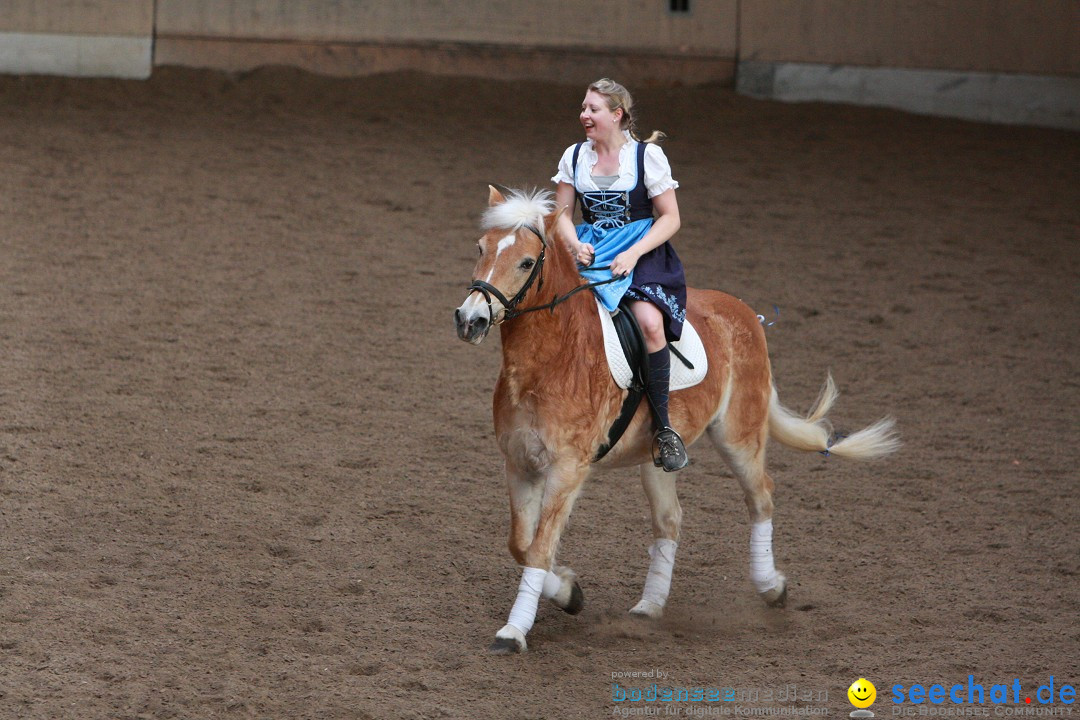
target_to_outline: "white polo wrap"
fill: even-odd
[[[542,597],[549,600],[555,598],[561,589],[562,579],[559,575],[551,571],[547,571],[543,582],[542,593]]]
[[[539,599],[545,584],[546,576],[550,573],[545,569],[525,567],[523,571],[517,597],[509,615],[508,624],[513,626],[524,634],[528,633],[534,623],[537,612]]]
[[[651,561],[642,596],[642,601],[651,602],[662,608],[665,604],[669,593],[678,542],[667,539],[657,539],[648,550]]]
[[[772,550],[772,522],[770,518],[769,520],[752,524],[750,544],[750,574],[752,582],[759,593],[765,592],[776,587],[779,581],[779,575],[775,568]]]

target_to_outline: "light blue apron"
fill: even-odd
[[[592,266],[608,267],[619,254],[631,247],[644,237],[653,225],[653,219],[644,219],[627,224],[621,227],[606,229],[590,224],[583,224],[576,226],[578,238],[583,243],[589,243],[594,247],[595,255]],[[633,270],[627,276],[611,283],[595,287],[594,291],[608,312],[614,311],[633,281]],[[580,274],[590,282],[612,279],[611,270],[582,270]]]

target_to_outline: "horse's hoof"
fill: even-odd
[[[760,593],[761,597],[769,607],[776,608],[785,608],[788,592],[786,578],[783,578],[780,585],[770,590]]]
[[[661,618],[663,614],[663,607],[651,601],[642,600],[629,611],[631,616],[642,619],[648,619],[657,620]]]
[[[551,595],[546,595],[557,608],[571,615],[579,614],[584,606],[584,596],[575,574],[568,568],[558,568],[554,574],[549,574],[544,585],[551,581],[554,586],[553,575],[557,576],[559,581],[557,589]]]
[[[563,607],[563,611],[571,615],[577,615],[583,610],[584,604],[584,599],[583,592],[579,584],[575,581],[573,584],[569,601],[567,605]]]
[[[502,655],[516,654],[523,651],[513,639],[503,638],[496,638],[496,640],[490,645],[488,649],[491,654]]]
[[[501,629],[496,635],[496,639],[488,648],[489,652],[493,654],[504,655],[521,653],[527,651],[527,644],[524,634],[517,628],[508,624]]]

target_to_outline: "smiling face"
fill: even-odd
[[[876,698],[876,690],[875,686],[864,678],[860,678],[851,685],[848,690],[848,697],[853,706],[862,709],[866,708],[873,704]]]
[[[590,90],[585,97],[579,117],[587,138],[593,140],[601,139],[622,132],[621,123],[624,113],[621,107],[613,112],[609,106],[609,99],[603,94]]]

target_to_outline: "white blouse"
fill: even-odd
[[[649,199],[655,197],[670,189],[679,188],[679,183],[672,178],[670,165],[662,149],[656,143],[647,143],[644,157],[645,185]],[[608,189],[617,191],[632,190],[637,183],[636,152],[636,144],[630,137],[628,132],[623,132],[628,141],[621,147],[619,155],[619,177]],[[599,160],[592,140],[588,140],[582,146],[578,156],[577,179],[577,191],[594,191],[599,190],[592,178],[591,169]],[[574,185],[574,176],[572,161],[575,144],[567,148],[559,162],[557,174],[550,179],[556,183],[563,182]]]

